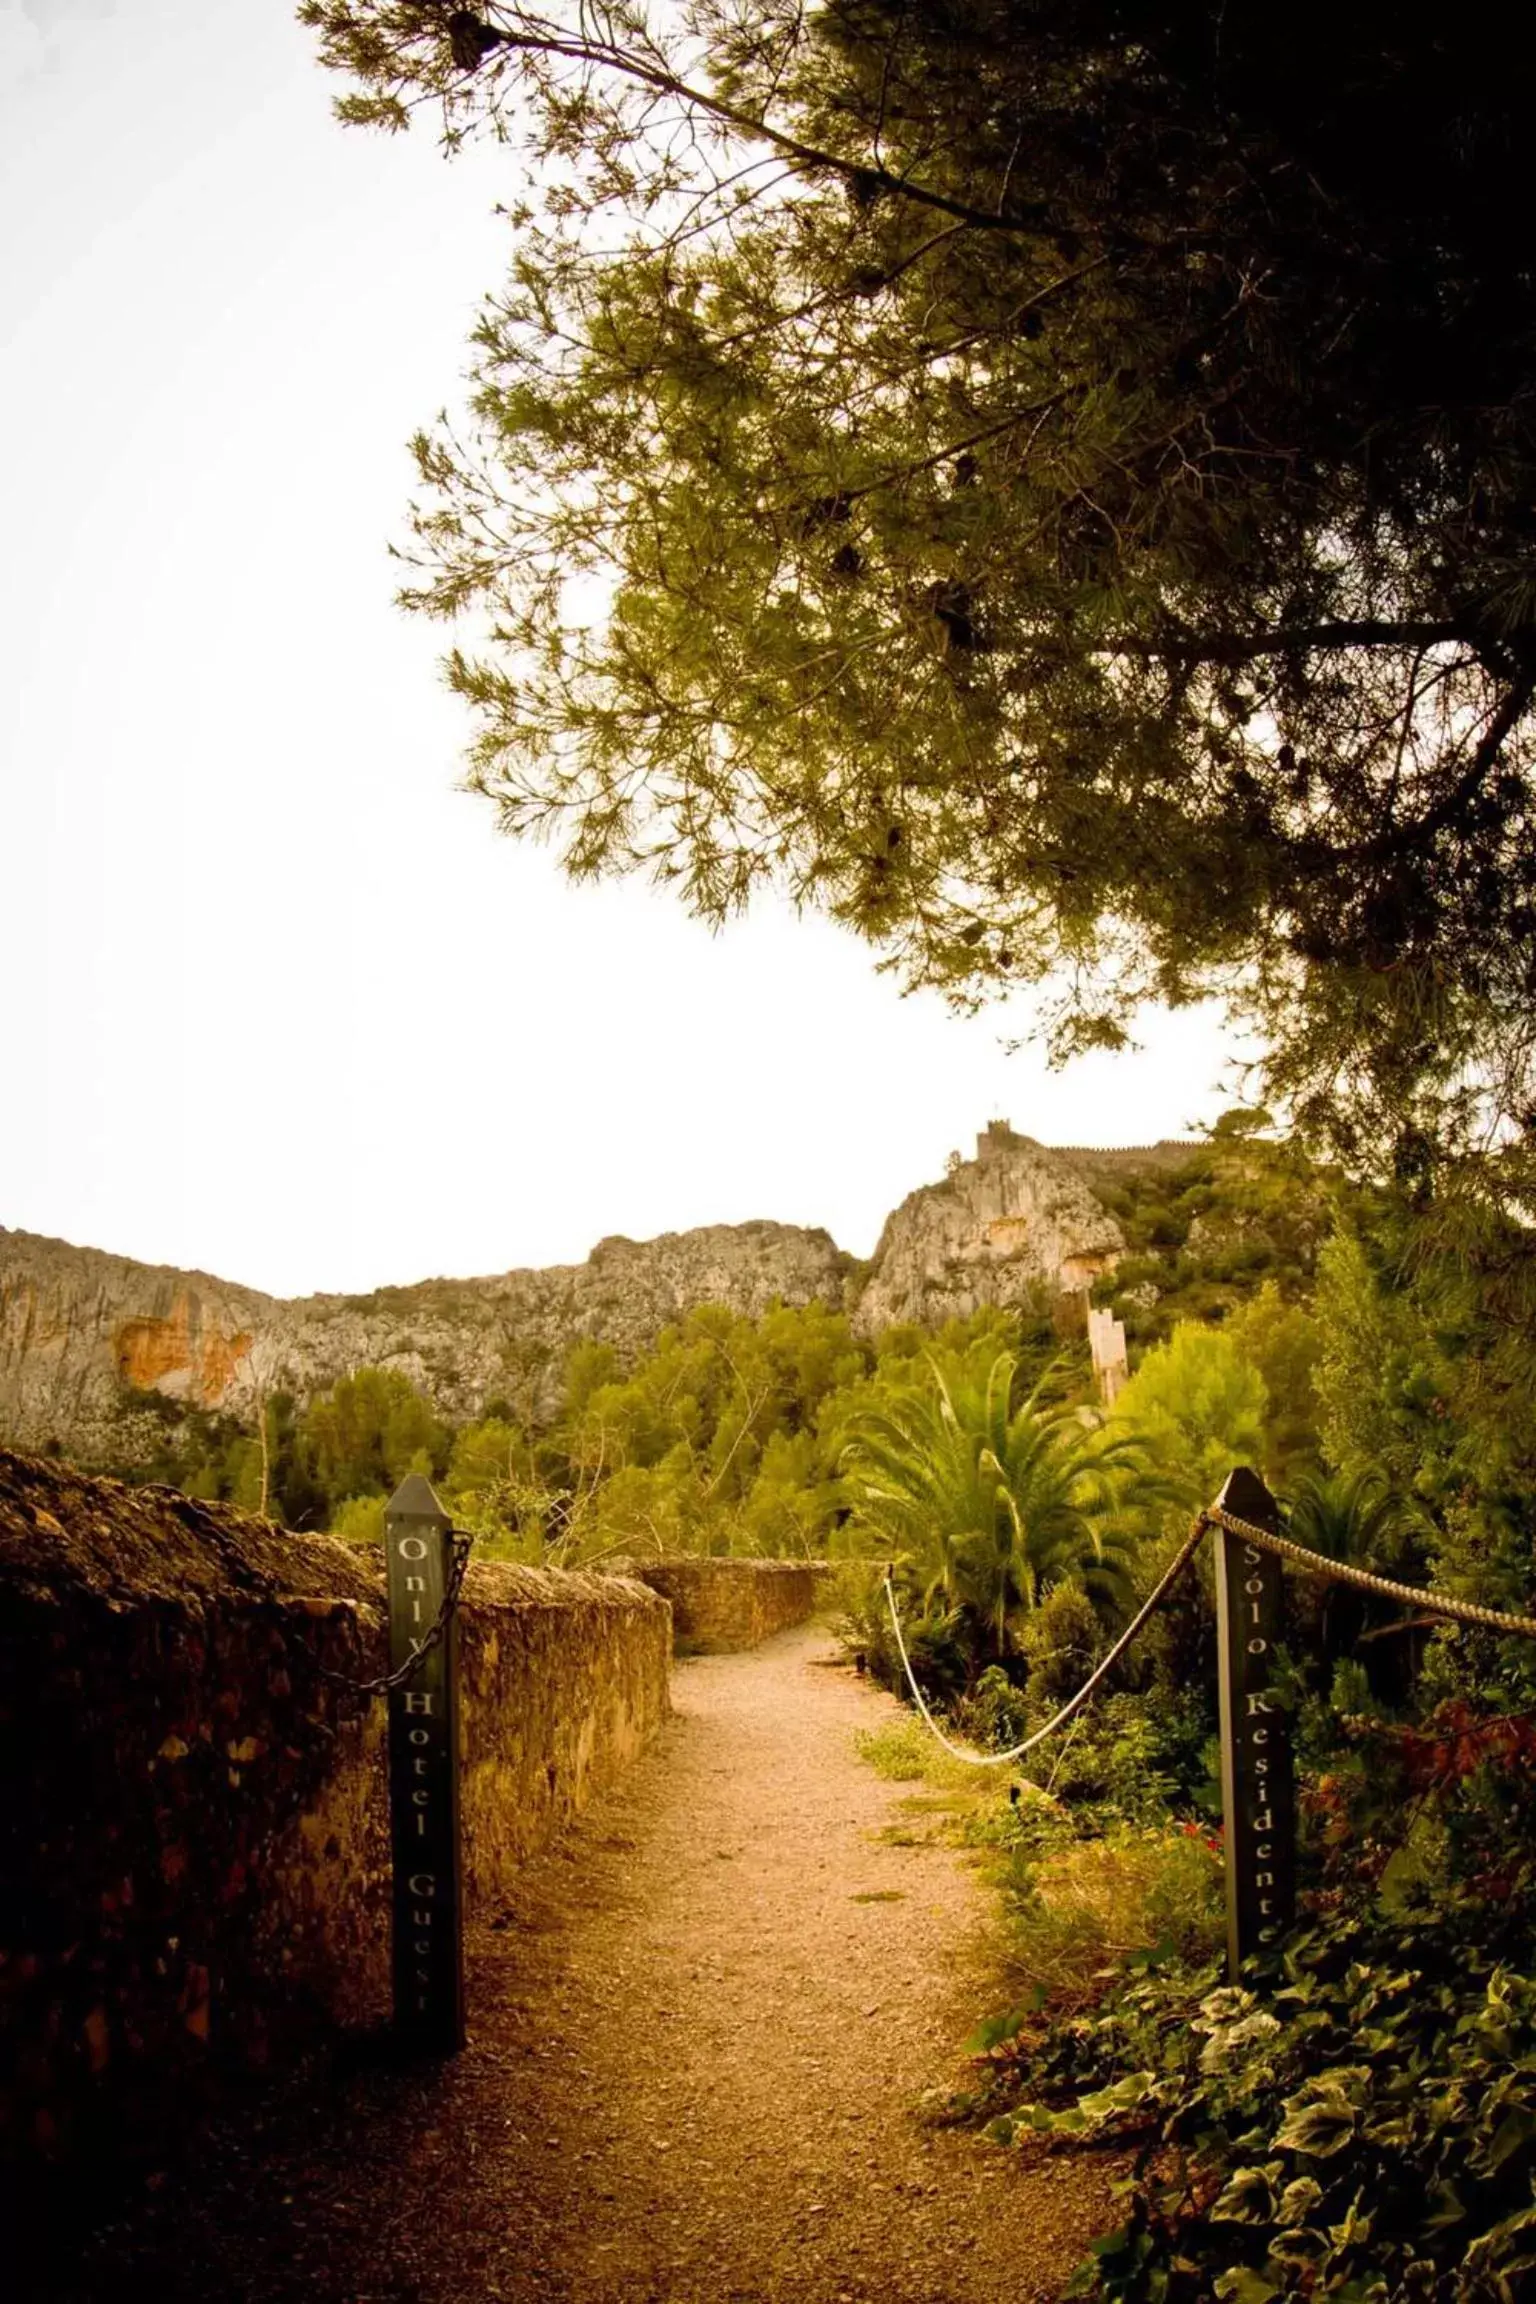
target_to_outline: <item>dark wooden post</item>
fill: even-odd
[[[1290,1720],[1272,1693],[1274,1649],[1281,1636],[1283,1567],[1279,1557],[1219,1528],[1215,1532],[1219,1689],[1229,1974],[1235,1983],[1245,1957],[1277,1946],[1293,1919],[1295,1900],[1295,1809]],[[1279,1531],[1276,1502],[1256,1473],[1241,1467],[1230,1475],[1217,1501],[1222,1509],[1267,1531]]]
[[[405,2046],[424,2053],[453,2054],[464,2045],[464,2018],[457,1696],[457,1626],[453,1622],[410,1680],[389,1695],[390,1802],[393,1867],[393,1974],[395,2028]],[[392,1671],[409,1660],[439,1615],[452,1561],[451,1524],[426,1478],[412,1473],[387,1503],[385,1518]]]

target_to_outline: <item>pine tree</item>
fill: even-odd
[[[696,0],[684,10],[454,11],[398,0],[305,0],[324,60],[351,76],[347,118],[506,139],[518,255],[481,318],[471,426],[420,438],[414,606],[480,618],[486,642],[449,660],[475,721],[471,776],[513,830],[552,834],[577,875],[643,866],[718,918],[769,876],[856,926],[909,976],[965,1002],[1066,967],[1058,1046],[1118,1043],[1142,999],[1233,991],[1270,1039],[1271,1081],[1318,1136],[1423,1180],[1464,1154],[1501,1193],[1536,1197],[1535,989],[1536,281],[1525,225],[1531,43],[1486,1],[1424,23],[1381,0],[1347,10],[1167,0]]]

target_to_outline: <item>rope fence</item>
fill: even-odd
[[[1076,1715],[1134,1643],[1182,1575],[1211,1529],[1219,1529],[1324,1580],[1336,1581],[1420,1610],[1422,1615],[1536,1639],[1536,1618],[1507,1613],[1428,1588],[1410,1585],[1323,1555],[1214,1505],[1203,1509],[1195,1518],[1180,1549],[1141,1608],[1085,1682],[1044,1725],[1004,1752],[981,1753],[954,1742],[938,1724],[917,1682],[903,1634],[890,1565],[885,1569],[884,1592],[904,1676],[917,1710],[937,1743],[955,1760],[976,1767],[1010,1766],[1044,1743]]]
[[[1084,1684],[1045,1725],[1008,1751],[982,1755],[953,1743],[938,1726],[918,1686],[903,1637],[889,1567],[885,1579],[885,1591],[896,1641],[908,1685],[918,1708],[931,1733],[947,1752],[962,1762],[979,1766],[1003,1766],[1018,1760],[1061,1728],[1087,1701],[1124,1653],[1128,1650],[1193,1557],[1205,1535],[1206,1523],[1203,1514],[1193,1525],[1180,1550],[1140,1610]]]
[[[1424,1613],[1457,1622],[1536,1639],[1536,1619],[1503,1612],[1427,1588],[1409,1585],[1312,1551],[1283,1536],[1269,1532],[1214,1505],[1199,1516],[1204,1525],[1218,1527],[1313,1574],[1418,1608]]]

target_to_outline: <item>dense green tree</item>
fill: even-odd
[[[827,1462],[827,1452],[811,1432],[775,1433],[766,1443],[751,1487],[742,1502],[740,1521],[741,1547],[748,1552],[779,1557],[813,1557],[825,1552],[829,1534],[843,1508],[843,1493]]]
[[[1363,1230],[1342,1230],[1321,1252],[1316,1309],[1323,1337],[1320,1383],[1325,1451],[1331,1466],[1352,1479],[1382,1470],[1400,1491],[1418,1496],[1433,1509],[1456,1479],[1452,1458],[1462,1435],[1448,1413],[1457,1378],[1445,1346],[1455,1350],[1457,1332],[1443,1298],[1435,1319],[1409,1286],[1407,1273],[1393,1274],[1391,1252],[1378,1237],[1374,1253]]]
[[[839,1507],[833,1471],[836,1441],[820,1434],[822,1417],[863,1375],[871,1355],[852,1336],[845,1316],[814,1304],[800,1309],[774,1305],[756,1322],[719,1305],[700,1305],[663,1331],[654,1347],[625,1371],[609,1346],[579,1344],[569,1356],[564,1404],[553,1431],[526,1443],[529,1487],[518,1503],[519,1527],[541,1521],[551,1557],[570,1562],[633,1548],[802,1553],[821,1544]]]
[[[300,1404],[293,1391],[284,1388],[268,1393],[263,1404],[269,1453],[269,1510],[273,1518],[294,1529],[323,1527],[329,1500],[317,1477],[304,1442]]]
[[[480,618],[486,644],[450,667],[477,720],[472,776],[512,828],[553,833],[577,874],[643,865],[719,916],[769,874],[858,927],[912,976],[966,999],[1069,963],[1061,1045],[1117,1041],[1141,997],[1234,991],[1270,1038],[1273,1081],[1348,1149],[1421,1169],[1460,1149],[1516,1196],[1531,1189],[1536,948],[1536,444],[1530,371],[1536,292],[1524,220],[1534,56],[1517,19],[1481,0],[1443,21],[1388,6],[1263,8],[1206,0],[729,0],[450,11],[424,0],[304,0],[325,61],[350,76],[347,117],[505,139],[517,257],[481,319],[471,423],[420,440],[417,605]]]
[[[601,1388],[622,1381],[622,1373],[617,1352],[611,1344],[591,1339],[582,1339],[572,1346],[566,1357],[563,1374],[563,1406],[567,1417],[579,1415],[594,1394]]]
[[[332,1500],[391,1491],[408,1472],[417,1469],[436,1476],[446,1467],[450,1437],[448,1429],[400,1370],[366,1366],[341,1379],[305,1408],[300,1439],[326,1496]]]
[[[454,1438],[447,1468],[447,1485],[450,1492],[469,1495],[492,1491],[518,1478],[528,1467],[528,1443],[525,1436],[516,1426],[501,1418],[490,1417],[462,1426]]]
[[[815,1304],[804,1308],[773,1307],[756,1323],[719,1305],[700,1305],[663,1331],[654,1348],[625,1375],[610,1358],[600,1363],[586,1347],[574,1359],[560,1431],[570,1461],[596,1475],[623,1465],[654,1466],[681,1444],[697,1458],[704,1481],[726,1498],[743,1494],[771,1434],[812,1429],[824,1400],[864,1371],[867,1355],[851,1336],[846,1317]]]
[[[1228,1473],[1238,1464],[1261,1465],[1264,1459],[1268,1402],[1263,1379],[1226,1331],[1186,1322],[1176,1327],[1170,1340],[1150,1350],[1115,1402],[1112,1421],[1123,1430],[1139,1434],[1183,1502],[1194,1508],[1213,1501]]]
[[[687,1442],[680,1442],[650,1465],[617,1463],[601,1480],[575,1490],[569,1515],[556,1524],[556,1558],[563,1564],[600,1560],[615,1554],[720,1553],[734,1551],[735,1515],[731,1504],[720,1500]]]
[[[442,1489],[442,1500],[457,1524],[474,1532],[482,1557],[510,1558],[534,1563],[541,1562],[558,1496],[539,1450],[518,1425],[503,1414],[490,1414],[463,1426],[455,1433]]]
[[[1326,1458],[1343,1476],[1358,1480],[1377,1472],[1422,1517],[1430,1580],[1494,1606],[1528,1612],[1536,1542],[1536,1407],[1530,1382],[1528,1338],[1515,1323],[1529,1284],[1530,1249],[1524,1234],[1490,1223],[1450,1247],[1427,1244],[1412,1211],[1395,1194],[1387,1196],[1329,1244],[1320,1260],[1317,1313],[1324,1340],[1319,1382]],[[1449,1686],[1488,1694],[1501,1685],[1527,1701],[1536,1677],[1530,1643],[1459,1634],[1432,1644],[1428,1668]]]
[[[1317,1378],[1324,1344],[1320,1324],[1306,1307],[1286,1301],[1277,1282],[1267,1278],[1254,1296],[1231,1317],[1225,1329],[1241,1356],[1257,1371],[1264,1388],[1267,1409],[1262,1466],[1267,1477],[1284,1489],[1317,1464],[1320,1447]]]
[[[1366,1468],[1350,1473],[1312,1473],[1299,1483],[1291,1496],[1287,1532],[1299,1543],[1330,1559],[1408,1581],[1423,1580],[1428,1527],[1411,1500],[1395,1489],[1379,1469]],[[1406,1621],[1400,1604],[1374,1599],[1353,1586],[1299,1578],[1291,1604],[1307,1630],[1302,1652],[1326,1684],[1336,1660],[1352,1653],[1363,1631],[1394,1629]]]

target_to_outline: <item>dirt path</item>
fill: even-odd
[[[913,2112],[922,2091],[956,2076],[956,2044],[995,1999],[984,1893],[961,1859],[943,1846],[893,1844],[910,1788],[884,1782],[854,1754],[854,1731],[894,1714],[893,1702],[835,1665],[824,1635],[800,1631],[745,1656],[697,1660],[678,1667],[675,1722],[621,1788],[531,1872],[518,1906],[474,1947],[470,2048],[451,2068],[411,2076],[357,2071],[319,2102],[272,2113],[263,2133],[230,2129],[189,2182],[177,2178],[145,2224],[118,2230],[70,2298],[103,2298],[127,2276],[134,2292],[316,2304],[730,2304],[1021,2304],[1054,2296],[1090,2234],[1110,2219],[1107,2172],[1080,2160],[1025,2166],[964,2136],[924,2129]]]

